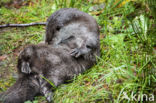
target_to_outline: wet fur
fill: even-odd
[[[23,72],[21,68],[23,68],[27,69],[28,67],[22,67],[25,65],[22,65],[24,62],[29,64],[29,67],[31,69],[31,73],[36,73],[42,75],[48,79],[52,80],[55,85],[57,86],[61,84],[66,80],[73,78],[73,76],[83,72],[87,69],[94,65],[96,63],[89,60],[85,60],[83,57],[79,58],[75,58],[71,56],[70,55],[69,50],[70,52],[70,49],[64,48],[55,48],[48,45],[32,45],[28,47],[24,49],[24,50],[20,55],[18,61],[18,70],[21,75],[26,74],[28,75],[29,73],[28,71],[27,73]],[[95,55],[93,58],[96,59]]]
[[[37,79],[34,78],[35,75],[33,75],[25,76],[27,75],[23,76],[19,78],[18,79],[15,84],[11,87],[5,92],[0,95],[0,102],[5,103],[23,103],[28,100],[33,100],[35,96],[39,94],[40,92],[39,83],[38,85]]]
[[[96,21],[89,15],[76,9],[69,8],[71,9],[62,9],[56,12],[47,20],[46,33],[46,38],[45,40],[46,44],[33,45],[29,46],[22,51],[18,59],[18,65],[17,65],[19,77],[15,84],[11,87],[4,93],[0,95],[1,101],[4,103],[23,103],[27,100],[32,100],[36,95],[40,94],[46,97],[48,101],[52,101],[52,96],[53,94],[51,90],[52,86],[44,79],[43,80],[42,76],[53,82],[56,87],[68,80],[72,79],[76,75],[83,72],[93,66],[96,62],[96,56],[100,56],[99,30]]]
[[[27,100],[32,100],[34,96],[40,94],[45,96],[49,102],[52,100],[52,96],[53,94],[51,90],[52,86],[44,79],[43,80],[42,76],[51,81],[56,87],[68,80],[72,79],[72,78],[80,73],[82,73],[87,69],[88,69],[94,65],[96,63],[89,60],[85,60],[83,57],[77,58],[72,57],[69,53],[70,49],[61,47],[59,48],[55,48],[48,45],[38,44],[40,45],[32,45],[27,47],[22,51],[20,55],[19,54],[17,69],[18,67],[19,78],[13,86],[6,91],[2,97],[3,103],[12,103],[11,101],[15,101],[14,103],[22,103]],[[29,70],[26,69],[31,69]]]
[[[80,56],[84,56],[84,58],[90,53],[94,55],[100,56],[99,51],[100,51],[99,34],[99,29],[96,20],[91,16],[86,13],[83,12],[73,8],[65,8],[57,11],[50,16],[47,21],[46,29],[46,33],[45,42],[50,45],[55,46],[61,46],[65,47],[66,46],[70,48],[71,49],[70,52],[71,55],[77,58]],[[90,59],[92,59],[91,57]]]

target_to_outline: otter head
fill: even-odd
[[[29,74],[33,71],[32,70],[31,68],[35,57],[36,56],[35,51],[35,47],[32,45],[27,47],[20,53],[18,60],[18,62],[17,66],[18,70],[20,73]]]

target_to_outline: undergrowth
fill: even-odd
[[[96,2],[96,0],[91,1],[73,0],[54,0],[54,2],[45,0],[37,1],[39,0],[33,0],[30,2],[29,0],[29,5],[23,6],[19,9],[12,8],[10,9],[3,7],[0,8],[0,24],[15,23],[25,23],[46,21],[47,17],[60,8],[69,7],[74,7],[88,13],[94,17],[97,21],[100,27],[101,56],[97,58],[97,64],[93,67],[84,73],[76,77],[72,81],[72,83],[64,84],[58,87],[54,93],[54,103],[138,103],[143,103],[152,101],[152,96],[156,99],[155,95],[156,95],[156,52],[156,34],[154,16],[151,15],[153,11],[149,9],[148,4],[141,0],[137,1],[125,0],[103,0],[103,2]],[[1,51],[0,56],[8,55],[8,58],[0,62],[1,63],[0,68],[2,68],[0,71],[1,75],[7,66],[9,71],[16,73],[16,61],[12,66],[8,65],[18,56],[13,53],[19,52],[25,45],[32,44],[36,44],[43,40],[45,32],[45,28],[42,26],[34,26],[36,27],[17,28],[13,28],[1,29],[0,36],[0,49]],[[14,84],[15,79],[12,79],[13,74],[7,74],[11,76],[6,79],[4,75],[0,81],[0,91],[5,91],[13,82]],[[45,98],[41,97],[36,97],[33,103],[45,103]],[[136,95],[135,99],[131,98],[132,95]],[[125,99],[125,93],[129,97]],[[147,99],[146,96],[143,97],[141,96],[147,94]],[[31,103],[29,100],[25,103]],[[15,56],[12,61],[10,59]]]

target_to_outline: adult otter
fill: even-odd
[[[84,56],[85,58],[89,58],[88,55],[89,54],[93,55],[95,54],[99,56],[100,51],[99,34],[99,30],[98,25],[95,19],[91,16],[86,13],[85,13],[74,8],[64,8],[55,12],[48,18],[46,27],[46,31],[45,42],[53,46],[59,46],[57,45],[67,46],[71,48],[71,52],[70,50],[71,55],[75,57]],[[91,57],[90,59],[92,59]]]

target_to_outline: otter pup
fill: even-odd
[[[71,55],[77,58],[81,56],[84,56],[84,58],[89,59],[93,59],[88,57],[88,54],[100,56],[100,51],[99,34],[99,30],[98,25],[96,21],[93,17],[88,14],[78,10],[74,8],[64,8],[55,12],[49,17],[47,21],[46,28],[45,42],[50,45],[55,46],[66,46],[70,48],[71,49],[70,52]]]
[[[18,59],[18,63],[17,65],[19,78],[15,84],[2,96],[4,103],[13,103],[9,101],[16,101],[16,103],[23,103],[23,101],[31,99],[38,94],[41,94],[45,96],[49,102],[52,100],[52,92],[51,90],[52,86],[48,81],[52,82],[56,87],[68,80],[72,79],[74,76],[84,72],[86,70],[93,66],[96,63],[90,60],[85,60],[84,57],[75,58],[71,56],[69,52],[71,50],[70,49],[62,47],[56,48],[52,47],[49,45],[40,44],[38,45],[31,45],[25,48],[20,54]]]

